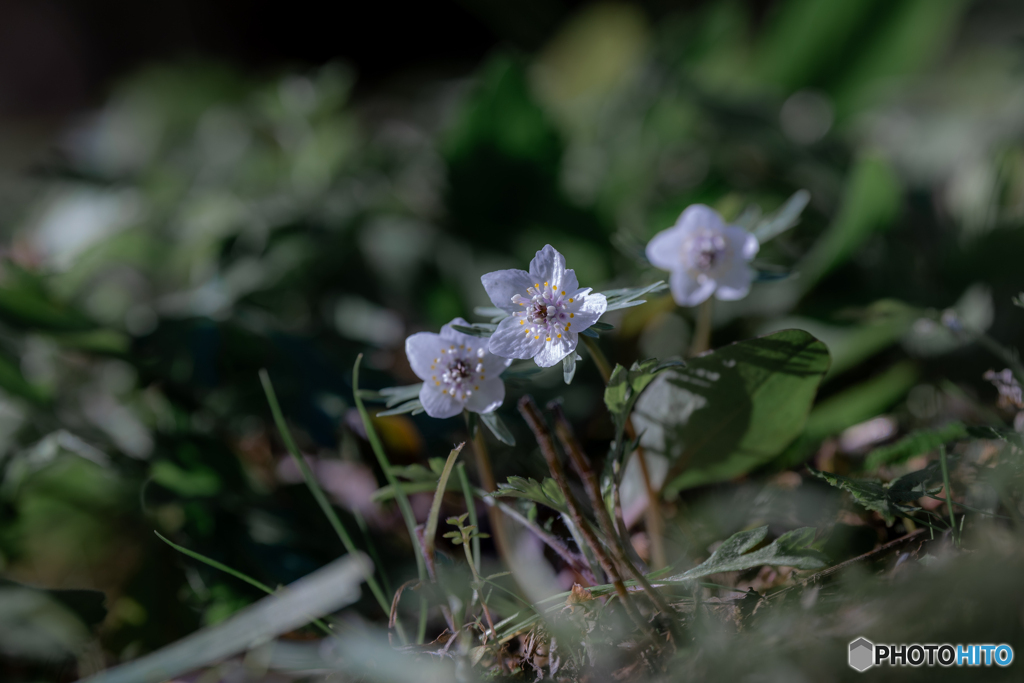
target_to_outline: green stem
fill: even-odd
[[[584,335],[580,335],[580,338],[584,343],[596,365],[606,385],[612,373],[612,368],[607,358],[594,338]]]
[[[698,307],[697,315],[696,326],[689,354],[690,357],[695,357],[709,350],[711,341],[712,321],[713,301],[710,297]]]
[[[945,498],[952,501],[952,493],[948,469],[946,449],[944,445],[940,445],[939,450],[941,466],[945,491]],[[957,544],[956,525],[953,506],[947,503],[947,508],[949,513],[951,528],[951,532],[954,544]]]
[[[308,488],[341,541],[347,553],[355,555],[358,551],[320,486],[309,466],[301,455],[293,439],[282,413],[268,373],[265,369],[261,369],[259,375],[274,419],[285,445],[301,472]],[[385,613],[390,615],[390,605],[373,574],[367,576],[366,580],[374,596]]]
[[[467,476],[464,463],[459,463],[457,467],[458,474],[462,490],[465,498],[470,524],[478,529],[479,527],[475,506],[475,501],[470,483]],[[477,573],[481,570],[480,548],[480,540],[475,534],[472,540],[472,563]]]
[[[409,536],[415,552],[415,558],[419,580],[426,586],[427,576],[423,553],[416,532],[416,521],[406,493],[398,484],[384,450],[360,395],[359,388],[359,370],[363,354],[358,354],[353,369],[353,393],[356,406],[361,417],[368,440],[388,483],[391,487],[406,525]],[[426,596],[421,594],[419,622],[417,632],[417,643],[423,644],[426,629],[427,607]]]

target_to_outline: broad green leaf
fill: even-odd
[[[786,330],[771,335],[733,344],[689,361],[687,367],[667,372],[657,378],[637,402],[633,419],[645,447],[668,458],[671,464],[664,490],[669,495],[687,488],[730,479],[748,472],[774,458],[802,432],[819,385],[829,367],[830,357],[825,345],[803,330]]]
[[[605,403],[615,422],[618,430],[621,430],[640,395],[659,373],[670,368],[685,367],[686,363],[678,360],[659,361],[655,358],[634,363],[629,370],[618,364],[613,371],[605,391]]]
[[[50,399],[49,392],[44,388],[31,383],[25,378],[16,362],[0,351],[0,388],[12,395],[21,397],[37,403],[44,403]]]
[[[788,531],[767,546],[753,552],[747,552],[765,539],[768,529],[766,525],[755,529],[736,533],[721,544],[705,562],[685,572],[660,580],[664,582],[684,582],[723,572],[743,571],[765,565],[776,566],[788,566],[800,569],[820,569],[826,564],[820,552],[812,548],[816,529],[809,527]]]
[[[813,450],[826,438],[873,417],[886,410],[905,395],[917,381],[920,372],[912,361],[903,361],[891,367],[877,376],[865,381],[823,401],[812,410],[802,434],[772,466],[778,468],[792,467],[804,462]]]
[[[929,452],[948,442],[969,437],[967,429],[962,422],[954,422],[937,429],[915,431],[891,445],[873,450],[867,457],[864,464],[864,469],[872,470],[882,465],[891,464],[898,464],[918,455]]]
[[[501,483],[497,484],[499,490],[486,494],[492,497],[509,497],[526,499],[546,506],[562,513],[568,513],[568,508],[565,500],[557,483],[553,479],[545,478],[541,483],[531,478],[513,476],[508,478],[507,483]]]

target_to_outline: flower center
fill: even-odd
[[[712,232],[703,232],[685,241],[683,245],[684,257],[691,264],[691,269],[703,274],[710,272],[721,261],[727,246],[723,235]]]
[[[526,334],[532,334],[537,339],[544,337],[546,342],[561,338],[571,326],[571,320],[575,314],[569,310],[569,304],[574,303],[574,298],[570,298],[565,291],[551,286],[546,281],[542,286],[538,283],[527,290],[528,297],[517,294],[512,297],[512,302],[525,308],[515,315]]]
[[[432,375],[431,380],[442,392],[462,401],[466,401],[486,378],[482,361],[485,353],[483,348],[476,349],[463,345],[450,345],[440,350],[440,356],[435,358],[431,366],[431,370],[437,370],[439,366],[445,368],[440,375]]]

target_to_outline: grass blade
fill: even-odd
[[[432,567],[436,533],[441,504],[446,490],[449,477],[464,443],[461,443],[451,450],[440,476],[431,506],[425,529],[424,538],[425,547],[424,552],[426,560]]]
[[[265,598],[237,613],[223,622],[203,629],[149,655],[85,679],[82,683],[159,683],[198,669],[250,649],[352,603],[359,598],[359,585],[368,576],[372,575],[372,564],[363,554],[352,554],[339,559],[288,586],[285,590]]]
[[[415,554],[418,576],[421,582],[426,583],[427,577],[423,553],[416,534],[416,521],[406,493],[398,484],[379,438],[373,426],[359,392],[359,370],[363,354],[358,354],[353,369],[353,392],[356,405],[364,426],[368,440],[388,483],[391,487],[406,525],[410,540],[416,550]],[[422,644],[425,634],[427,610],[426,597],[421,594],[421,609],[416,641]],[[390,605],[384,610],[390,614]]]
[[[355,556],[358,551],[320,486],[309,466],[299,452],[285,421],[268,374],[265,369],[261,369],[259,375],[276,424],[286,447],[298,466],[309,489],[341,541],[347,553]],[[390,605],[375,578],[371,575],[367,579],[368,586],[385,614],[390,613]]]

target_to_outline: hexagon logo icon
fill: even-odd
[[[851,667],[861,673],[874,665],[873,656],[874,647],[873,643],[861,637],[849,643],[849,649],[848,662]]]

